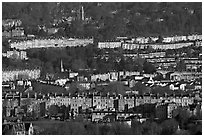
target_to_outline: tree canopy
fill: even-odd
[[[148,2],[142,3],[144,2],[130,2],[124,3],[116,2],[100,3],[94,2],[74,3],[58,3],[54,2],[50,3],[46,2],[41,3],[37,2],[31,2],[17,3],[11,2],[7,3],[5,1],[2,5],[2,15],[3,19],[14,18],[20,19],[23,21],[23,25],[28,32],[33,30],[38,25],[45,25],[48,27],[52,26],[55,20],[67,20],[64,18],[71,17],[76,18],[76,20],[73,20],[70,27],[66,21],[60,23],[57,25],[65,29],[65,35],[70,37],[75,36],[79,37],[83,36],[85,37],[89,37],[93,36],[102,40],[109,40],[113,39],[117,36],[144,36],[157,35],[155,36],[164,35],[180,35],[194,33],[201,33],[202,27],[202,4],[198,2],[193,3],[183,2],[178,2],[174,3],[168,2],[153,2],[155,3]],[[79,19],[81,15],[79,14],[81,10],[81,6],[84,6],[85,16],[89,21],[85,23]]]

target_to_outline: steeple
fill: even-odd
[[[178,124],[177,131],[180,131],[181,130],[179,125]]]
[[[61,72],[64,72],[63,63],[61,59],[61,67],[60,65],[61,69]]]
[[[82,9],[81,16],[83,18],[81,18],[83,22],[84,18],[84,9],[82,5],[81,11]]]

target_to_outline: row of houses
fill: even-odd
[[[22,51],[12,50],[10,51],[6,51],[6,53],[2,53],[2,55],[3,57],[15,59],[26,60],[28,59],[27,54],[27,52],[26,51]]]
[[[19,70],[21,69],[17,69],[15,70],[3,70],[2,73],[2,81],[4,82],[9,81],[13,81],[23,79],[21,80],[30,79],[35,79],[35,80],[39,78],[41,73],[41,70],[39,69],[25,69]]]
[[[159,62],[169,62],[174,61],[174,62],[176,61],[175,57],[165,57],[165,51],[163,55],[163,52],[160,52],[159,51],[158,56],[151,56],[151,54],[148,54],[144,56],[148,62],[154,63]],[[183,60],[185,64],[202,64],[202,60],[199,58],[181,58],[183,57],[179,58],[179,60]],[[158,53],[153,53],[156,54]]]
[[[166,57],[166,52],[151,52],[149,53],[123,53],[123,56],[125,60],[129,58],[134,59],[138,58],[138,57],[146,59],[150,59],[154,60],[156,58],[160,58],[164,59],[169,57]],[[96,58],[100,56],[102,60],[103,59],[109,60],[107,59],[109,59],[109,55],[107,53],[102,55],[98,55],[94,58]]]
[[[189,41],[202,40],[202,35],[192,34],[194,35],[182,36],[176,36],[168,37],[164,37],[162,42],[167,43],[171,43],[184,41],[188,41],[189,39]]]
[[[180,43],[166,44],[155,44],[145,45],[148,46],[154,49],[161,49],[165,50],[170,49],[177,49],[185,47],[188,47],[194,44],[193,42],[189,42],[185,43]]]
[[[129,58],[133,59],[137,59],[139,57],[147,59],[145,60],[153,64],[156,68],[160,68],[166,70],[170,67],[171,69],[172,65],[174,67],[176,67],[177,63],[176,62],[176,58],[174,57],[166,57],[166,53],[164,52],[155,52],[151,53],[124,53],[123,55],[125,60]],[[202,64],[202,60],[199,58],[179,58],[180,62],[181,60],[185,63],[186,69],[186,70],[191,71],[198,71],[200,69],[201,71]],[[106,60],[107,59],[109,58],[108,55],[105,55]],[[104,58],[103,56],[102,58]]]
[[[120,95],[116,97],[102,96],[93,96],[92,98],[80,97],[73,97],[66,101],[71,101],[67,103],[70,104],[71,104],[71,108],[74,108],[76,111],[79,106],[83,106],[83,104],[88,105],[83,107],[86,109],[88,107],[95,107],[95,110],[106,110],[110,109],[114,110],[123,111],[126,109],[128,110],[129,109],[133,108],[133,107],[145,104],[152,104],[156,103],[161,102],[164,100],[165,100],[168,102],[174,102],[180,105],[181,106],[186,106],[193,103],[194,99],[194,97],[176,97],[164,98],[160,98],[148,96],[142,96],[138,97],[130,96],[122,96]],[[50,105],[53,104],[57,105],[58,102],[60,97],[58,99],[54,98],[50,98],[50,100],[52,100]],[[63,105],[65,105],[64,103]]]
[[[89,44],[93,43],[93,39],[76,39],[71,38],[67,39],[38,39],[30,40],[15,42],[10,43],[10,48],[13,48],[21,50],[36,48],[41,48],[58,47],[72,47],[81,46],[85,46]]]
[[[147,61],[154,64],[154,63],[161,62],[175,62],[176,61],[175,57],[156,57],[154,58],[146,58]]]
[[[176,36],[178,35],[174,36],[164,37],[162,41],[164,43],[173,43],[177,42],[190,41],[200,40],[201,42],[202,38],[202,35],[192,34],[194,35],[190,35],[184,36],[186,35],[180,36]],[[118,37],[115,39],[125,41],[127,42],[141,44],[154,43],[160,38],[158,37],[141,37],[133,38],[130,40],[126,37]]]
[[[89,77],[86,77],[78,76],[81,77],[79,81],[78,79],[75,83],[78,89],[83,90],[89,90],[94,88],[98,86],[107,86],[112,81],[118,81],[118,83],[130,88],[134,87],[138,82],[142,82],[147,85],[150,84],[151,86],[156,85],[169,86],[169,89],[174,90],[178,89],[176,90],[186,90],[186,85],[188,85],[192,83],[195,79],[198,79],[202,77],[202,73],[192,72],[182,72],[184,73],[178,72],[172,72],[168,71],[163,73],[159,71],[158,70],[158,74],[150,74],[152,75],[146,74],[140,75],[139,72],[133,72],[125,74],[123,74],[127,72],[113,72],[105,74],[103,74],[93,75]],[[67,90],[69,90],[72,82],[71,83],[70,79],[66,78],[67,79],[58,79],[54,81],[51,82],[47,81],[38,81],[41,83],[45,84],[49,84],[57,86],[61,86],[65,88]],[[30,81],[27,81],[17,80],[17,85],[20,85],[25,87],[30,86],[32,85]],[[3,87],[7,88],[8,87],[15,89],[15,88],[14,84],[6,82],[5,81]],[[162,74],[163,79],[168,79],[166,80],[152,80],[157,77],[159,73]],[[178,84],[174,84],[177,82],[182,80],[187,82],[180,84],[179,83],[179,88]],[[199,84],[196,84],[194,88],[199,89],[202,87],[199,88]],[[181,84],[184,87],[180,87]],[[172,88],[171,84],[172,85],[174,86]],[[30,79],[32,78],[31,76]],[[27,79],[26,77],[25,80]]]
[[[25,36],[25,32],[23,28],[22,27],[18,27],[12,30],[4,30],[2,33],[2,37],[10,38],[13,37],[24,37]]]
[[[33,98],[20,98],[16,96],[17,97],[11,98],[6,98],[2,99],[3,116],[6,117],[12,117],[10,116],[16,117],[20,117],[25,116],[29,117],[30,116],[34,113],[35,113],[35,117],[41,117],[45,116],[46,111],[45,108],[45,100]]]
[[[195,44],[192,42],[186,42],[176,43],[172,43],[156,44],[138,44],[130,43],[126,43],[115,41],[108,41],[106,42],[98,42],[98,48],[101,49],[108,49],[121,48],[127,50],[142,49],[146,49],[151,48],[156,50],[161,49],[161,50],[174,49],[178,49],[183,47],[187,47]]]
[[[54,98],[50,99],[50,103],[49,105],[53,104],[56,105],[65,105],[70,104],[71,109],[78,113],[84,110],[84,111],[90,108],[94,108],[92,116],[92,120],[93,122],[95,118],[98,118],[103,119],[102,113],[106,112],[111,113],[118,112],[130,112],[130,110],[136,110],[143,105],[147,104],[151,106],[149,106],[150,108],[153,104],[156,113],[156,117],[160,119],[172,118],[173,116],[173,111],[178,108],[181,107],[188,107],[191,105],[195,104],[195,100],[199,99],[199,102],[201,98],[191,97],[174,97],[160,98],[148,96],[134,97],[130,97],[126,96],[126,97],[121,96],[117,97],[93,96],[92,98],[80,97],[73,97],[69,99],[71,100],[65,99],[67,100],[62,103],[62,98],[59,97],[58,99]],[[121,114],[122,117],[124,117],[124,114]],[[196,111],[192,113],[195,115]],[[127,115],[128,118],[131,115]],[[99,113],[101,114],[97,114],[97,112]]]
[[[22,25],[22,21],[18,19],[5,19],[7,20],[2,20],[2,26],[5,27],[10,27],[17,26],[18,27]]]
[[[106,98],[102,97],[102,98],[97,97],[90,99],[91,98],[81,99],[84,97],[73,97],[65,102],[62,101],[65,99],[57,97],[57,99],[50,99],[53,101],[46,100],[52,102],[45,105],[55,105],[60,106],[64,105],[68,107],[70,112],[74,112],[74,116],[79,115],[87,110],[91,108],[92,110],[90,114],[92,122],[98,122],[101,120],[108,122],[117,120],[121,121],[134,119],[141,123],[149,118],[149,116],[154,116],[155,119],[163,120],[176,117],[180,109],[185,109],[189,116],[200,116],[202,112],[202,105],[199,100],[198,102],[193,99],[186,97],[180,98],[182,97],[174,97],[163,99],[165,98],[158,98],[160,99],[154,98],[150,99],[149,97],[137,98],[135,100],[132,98],[115,98],[110,100]],[[44,105],[42,110],[38,105],[38,113],[42,113],[39,117],[45,117],[47,112],[50,106],[46,106]],[[27,112],[24,112],[24,114],[28,114],[30,112],[34,113],[36,110],[36,108],[31,108],[29,104]],[[9,111],[8,107],[3,107],[3,110],[7,110],[8,112],[2,114],[7,114],[4,119],[11,117],[11,115],[9,115]],[[96,106],[92,107],[95,102]],[[87,102],[87,106],[86,104],[82,102]],[[75,99],[79,99],[78,101]],[[69,103],[66,102],[71,102]]]
[[[180,60],[184,60],[184,63],[191,64],[202,64],[202,60],[198,58],[180,58]]]
[[[179,109],[187,110],[186,111],[188,114],[185,115],[191,115],[189,116],[195,115],[193,116],[201,115],[202,111],[202,106],[199,102],[197,105],[193,104],[189,104],[188,106],[184,106],[182,107],[178,105],[178,104],[174,102],[169,102],[165,103],[161,102],[163,103],[158,103],[156,106],[155,111],[156,113],[155,114],[158,119],[163,119],[161,120],[173,118],[178,114]]]
[[[185,81],[189,81],[197,79],[202,78],[202,73],[200,72],[175,72],[170,75],[170,79],[171,79],[175,81],[179,81],[184,80]]]
[[[174,61],[162,61],[158,62],[151,63],[154,64],[155,67],[159,69],[166,70],[168,70],[175,69],[177,65],[178,64]],[[185,63],[185,70],[189,72],[201,72],[202,70],[202,64],[191,64]],[[189,75],[191,75],[190,73]]]
[[[101,95],[83,96],[56,96],[58,97],[50,96],[45,98],[37,99],[31,98],[31,103],[28,104],[27,98],[21,98],[20,105],[21,106],[27,105],[27,112],[33,112],[31,111],[40,112],[37,114],[41,115],[45,115],[45,108],[47,111],[51,105],[63,106],[63,105],[70,108],[70,110],[74,110],[77,114],[80,111],[84,111],[88,109],[92,109],[95,111],[116,111],[121,112],[130,110],[141,105],[148,104],[156,104],[158,105],[162,103],[174,103],[178,106],[182,106],[183,107],[191,105],[196,102],[194,100],[201,101],[201,98],[198,93],[194,96],[175,96],[161,97],[148,95],[138,96],[124,96],[120,95],[116,96],[111,95],[111,96],[107,95],[105,96]],[[15,109],[15,111],[17,115],[17,109],[19,105],[19,99],[15,99],[11,98],[12,99],[4,98],[6,99],[2,99],[3,103],[2,105],[7,108],[7,111],[12,110],[10,109]],[[6,113],[8,117],[12,114],[8,112]],[[43,113],[40,113],[41,109],[44,111]]]
[[[124,77],[136,75],[140,75],[140,72],[135,71],[135,72],[124,71],[121,71],[117,72],[111,72],[103,74],[101,74],[91,75],[91,81],[95,81],[99,80],[106,81],[106,80],[113,81],[117,81],[122,77]]]
[[[71,83],[73,80],[78,82],[80,87],[82,87],[87,90],[96,85],[92,82],[100,83],[101,82],[108,82],[103,84],[107,85],[111,82],[116,81],[120,81],[124,83],[124,85],[131,86],[132,88],[137,81],[141,81],[145,78],[154,78],[158,75],[157,73],[153,74],[141,74],[140,72],[134,71],[133,72],[127,71],[112,71],[107,73],[101,74],[92,74],[85,76],[73,72],[74,75],[72,77],[72,72],[68,73],[67,71],[65,78],[58,78],[51,82],[52,83],[61,86],[65,86],[66,90],[68,88],[69,90],[69,85],[66,84]],[[39,69],[25,69],[21,70],[3,70],[2,73],[2,82],[27,80],[37,80],[39,79],[41,74],[41,70]],[[179,81],[183,80],[186,81],[190,81],[201,78],[203,73],[195,71],[187,72],[176,72],[166,71],[163,73],[162,71],[161,73],[164,79],[166,79],[174,81]],[[173,61],[169,62],[157,62],[156,65],[158,67],[162,66],[167,67],[171,66],[171,65],[175,66],[177,64]],[[40,83],[44,83],[43,81],[39,81]],[[45,81],[45,83],[50,83]],[[160,73],[160,71],[157,72]]]
[[[141,53],[138,55],[142,58],[162,58],[166,56],[166,52],[152,52],[150,53]]]
[[[180,36],[173,36],[163,37],[163,38],[162,42],[165,43],[173,43],[178,42],[189,41],[193,41],[197,40],[201,41],[202,39],[202,35],[192,34],[194,35],[190,35],[184,36],[186,35]],[[158,37],[141,37],[133,38],[130,40],[126,37],[118,37],[115,39],[125,41],[131,43],[143,44],[154,43],[160,38]]]
[[[144,78],[153,78],[157,76],[157,74],[142,74],[139,72],[132,72],[124,71],[121,71],[117,72],[111,72],[103,74],[99,74],[93,75],[90,76],[90,81],[94,82],[95,81],[117,81],[128,78],[128,77],[135,80],[142,80]],[[178,81],[182,80],[187,81],[189,81],[197,79],[202,77],[202,73],[200,72],[177,72],[166,71],[164,75],[163,73],[163,78],[167,79],[166,75],[169,74],[169,80]],[[160,73],[160,71],[157,72]],[[162,65],[164,65],[163,63]],[[89,79],[88,77],[87,79]]]
[[[202,112],[201,104],[193,104],[189,106],[183,106],[185,107],[179,106],[174,102],[167,102],[165,103],[161,102],[163,103],[158,103],[152,111],[151,116],[154,116],[155,120],[164,120],[172,118],[175,118],[180,110],[185,110],[188,116],[201,116]],[[112,111],[114,112],[108,111],[96,111],[92,113],[92,121],[98,121],[102,120],[103,121],[108,120],[108,122],[117,120],[118,121],[124,121],[128,122],[129,121],[130,123],[126,123],[131,126],[131,122],[132,122],[133,119],[141,123],[142,123],[148,119],[149,119],[148,114],[147,112],[146,114],[141,112],[140,113],[136,112],[118,112]],[[146,106],[146,109],[148,109],[148,106]],[[151,106],[150,104],[149,109]]]

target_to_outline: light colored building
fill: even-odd
[[[202,46],[202,41],[195,41],[195,46],[199,47]],[[202,37],[201,38],[202,40]]]
[[[10,48],[15,48],[21,50],[36,48],[50,48],[50,47],[54,48],[71,47],[81,46],[85,46],[89,44],[92,44],[93,43],[93,39],[76,39],[71,38],[67,39],[37,39],[24,41],[14,42],[10,43]]]
[[[17,69],[15,70],[3,70],[2,73],[2,81],[11,81],[23,79],[23,80],[26,79],[38,79],[40,76],[41,70],[39,69],[31,69],[33,70],[29,69],[25,69],[23,70]]]
[[[167,106],[167,118],[173,118],[173,110],[177,109],[178,107],[179,106],[175,103],[168,103]]]
[[[136,39],[135,37],[135,42],[140,44],[144,44],[148,43],[150,39],[148,38],[150,37],[145,38],[147,37],[137,37]]]
[[[198,40],[202,40],[202,35],[192,34],[194,35],[182,36],[174,36],[164,37],[162,42],[165,43],[169,43],[180,42],[189,40],[192,41]]]
[[[100,74],[92,75],[91,77],[91,81],[97,81],[97,79],[104,81],[108,80],[111,81],[117,81],[119,77],[120,78],[121,76],[124,77],[136,75],[140,75],[140,72],[138,72],[132,71],[134,72],[126,71],[113,72],[115,71],[111,72],[109,72],[104,74]]]
[[[12,37],[21,37],[25,36],[24,31],[24,29],[22,28],[17,28],[13,30],[12,31]]]
[[[75,96],[76,97],[71,97],[70,100],[70,105],[71,109],[72,109],[77,113],[78,113],[80,108],[83,110],[85,110],[93,106],[92,103],[92,98],[87,97]]]
[[[198,35],[194,34],[196,35],[191,35],[187,36],[187,39],[191,41],[200,40],[202,40],[202,35]]]
[[[67,108],[71,102],[70,98],[66,97],[61,97],[57,96],[59,97],[52,97],[49,99],[46,107],[48,107],[52,105],[56,105],[61,106],[65,105]]]
[[[97,95],[93,96],[93,108],[94,106],[96,110],[100,110],[101,108],[101,103],[102,99],[101,101],[101,96],[98,95],[96,96]]]
[[[105,116],[114,114],[112,112],[104,111],[99,112],[101,111],[96,111],[98,112],[93,112],[92,115],[91,119],[92,117],[92,123],[93,121],[98,122],[100,120],[102,120]]]
[[[166,56],[166,53],[164,52],[154,52],[152,53],[144,53],[142,55],[142,53],[138,55],[142,58],[162,58]]]
[[[11,36],[11,31],[6,31],[5,29],[2,33],[2,37],[6,37],[10,38]]]
[[[105,96],[101,97],[101,109],[106,110],[112,110],[110,109],[114,108],[114,101],[113,97],[110,97]]]
[[[160,57],[156,58],[148,58],[146,59],[147,61],[155,64],[160,63],[171,62],[175,62],[175,58],[173,57]]]
[[[187,81],[197,79],[197,78],[201,78],[202,77],[202,73],[194,72],[175,72],[171,74],[170,75],[170,79],[176,81],[184,80]]]
[[[126,110],[127,111],[129,109],[133,108],[135,105],[135,101],[134,97],[120,97],[118,100],[118,111],[122,111]]]
[[[129,43],[123,43],[122,46],[123,49],[128,50],[139,49],[140,47],[140,45],[139,44]]]
[[[15,51],[7,51],[6,53],[2,53],[3,58],[4,57],[16,59],[22,59],[20,60],[26,59],[24,60],[28,59],[27,56],[27,52],[25,51],[19,51],[13,50]]]
[[[22,21],[17,19],[5,19],[7,20],[2,20],[2,26],[6,27],[10,27],[15,25],[16,26],[21,26],[22,25]]]
[[[150,46],[154,49],[161,49],[165,50],[170,49],[177,49],[190,46],[194,44],[193,42],[190,42],[186,43],[179,43],[165,44],[152,44],[148,45]]]
[[[98,42],[98,47],[99,49],[108,48],[113,48],[111,49],[116,48],[120,48],[122,44],[122,42],[110,41],[108,42]]]
[[[144,104],[144,100],[143,97],[136,97],[135,102],[135,106],[138,106]]]
[[[192,105],[194,103],[194,99],[192,98],[187,97],[183,97],[182,100],[182,107]]]

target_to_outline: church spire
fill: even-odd
[[[82,9],[81,16],[83,18],[81,18],[83,22],[84,18],[84,9],[82,5],[81,11]]]
[[[61,72],[64,72],[63,63],[61,59],[61,67],[60,65],[61,69]]]

